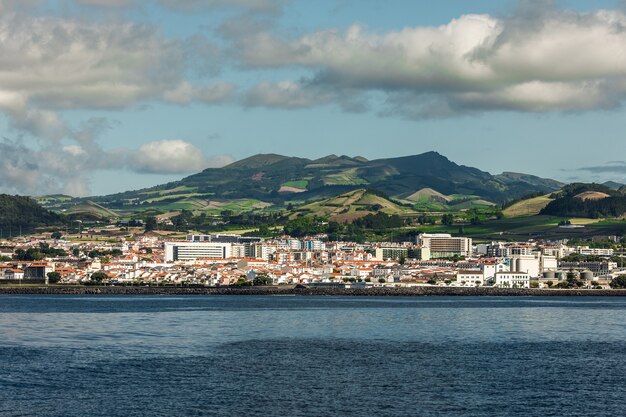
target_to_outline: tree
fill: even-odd
[[[406,262],[406,257],[405,255],[401,255],[399,259],[399,263],[400,265],[404,265]]]
[[[63,235],[62,234],[60,231],[56,231],[51,234],[51,239],[57,240],[61,239]]]
[[[22,248],[15,250],[14,258],[15,260],[24,261],[37,261],[43,259],[44,255],[40,251],[39,249],[33,248],[28,248],[25,252]]]
[[[438,282],[434,279],[432,278],[428,280],[427,283],[431,285],[436,285],[437,283]]]
[[[156,217],[152,216],[146,219],[145,228],[145,232],[150,232],[157,229],[158,224],[157,221]]]
[[[610,284],[611,288],[618,289],[622,289],[626,288],[626,276],[624,275],[620,275],[612,280]]]
[[[454,222],[454,216],[451,214],[444,214],[441,219],[442,224],[447,226],[451,226]]]
[[[253,285],[256,286],[267,286],[272,284],[272,280],[268,275],[264,274],[261,274],[256,276],[253,280]]]
[[[48,281],[52,284],[57,283],[60,281],[61,277],[60,273],[52,271],[54,272],[51,272],[47,273]]]
[[[243,276],[239,278],[237,282],[232,285],[237,286],[241,286],[239,287],[246,286],[252,286],[254,282],[246,280],[245,276]]]
[[[90,278],[91,280],[95,282],[100,283],[105,280],[108,279],[108,275],[105,273],[101,271],[99,271],[94,273],[93,273]]]
[[[379,277],[378,282],[382,284],[382,283],[386,283],[387,282],[386,279],[382,278],[380,278]]]

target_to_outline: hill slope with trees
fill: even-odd
[[[16,196],[0,194],[0,227],[3,231],[3,235],[8,236],[10,232],[15,235],[21,228],[23,232],[32,230],[37,227],[59,225],[63,224],[63,219],[61,215],[49,211],[45,209],[29,197]]]

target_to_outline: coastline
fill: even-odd
[[[414,297],[435,296],[498,296],[502,297],[563,296],[592,296],[613,297],[626,296],[626,289],[617,290],[558,289],[520,289],[481,287],[466,288],[456,287],[426,287],[392,288],[381,287],[371,288],[326,288],[322,287],[306,288],[291,286],[267,287],[141,287],[105,286],[2,286],[0,290],[0,295],[149,295],[211,295],[288,296],[357,296],[370,297],[389,296],[393,297],[404,296]]]

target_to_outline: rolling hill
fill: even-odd
[[[117,213],[98,204],[91,201],[85,201],[71,207],[62,212],[71,219],[103,220],[108,220],[121,217]]]
[[[170,211],[185,208],[196,209],[217,202],[224,205],[231,201],[255,201],[258,207],[300,205],[317,200],[331,198],[348,192],[366,188],[377,190],[399,201],[419,203],[426,198],[431,203],[441,204],[440,209],[445,209],[446,204],[462,204],[469,206],[500,203],[536,192],[549,193],[557,190],[563,185],[558,182],[525,174],[505,173],[495,176],[475,168],[459,165],[435,152],[405,157],[368,160],[362,157],[354,157],[331,155],[314,160],[271,154],[260,154],[241,160],[222,168],[211,168],[171,183],[145,189],[85,199],[64,200],[54,199],[55,209],[68,209],[89,200],[107,209],[122,213],[150,210]],[[467,203],[471,199],[478,203]]]
[[[548,204],[555,199],[548,194],[521,200],[507,207],[503,211],[503,215],[508,218],[524,217],[538,215]]]
[[[358,189],[330,198],[325,199],[304,205],[294,210],[292,217],[303,216],[315,216],[327,218],[331,221],[344,222],[349,222],[373,213],[381,212],[390,215],[396,214],[400,215],[413,212],[410,208],[403,207],[376,193],[365,189]]]

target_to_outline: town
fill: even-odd
[[[622,237],[612,236],[597,238],[585,245],[573,245],[566,239],[559,241],[494,242],[474,243],[470,238],[441,233],[419,234],[413,241],[364,243],[328,241],[326,234],[295,239],[287,235],[275,238],[246,237],[235,234],[190,234],[183,238],[140,233],[111,238],[98,238],[108,230],[95,228],[66,239],[59,231],[48,235],[32,235],[0,241],[0,285],[61,285],[224,286],[269,286],[294,285],[343,288],[437,286],[460,287],[608,289],[612,287],[622,288],[626,275]]]

